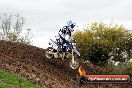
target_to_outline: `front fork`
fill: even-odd
[[[72,64],[76,63],[75,62],[74,57],[74,52],[72,48]]]
[[[71,60],[73,66],[75,64],[75,60],[74,51],[72,49],[71,56]],[[63,51],[62,56],[62,60],[64,60],[65,54]]]

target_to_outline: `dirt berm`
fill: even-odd
[[[16,43],[4,41],[0,41],[0,70],[3,70],[11,72],[24,77],[31,81],[32,83],[42,85],[40,86],[45,86],[48,88],[132,88],[132,82],[127,84],[88,84],[78,85],[76,81],[76,71],[72,70],[69,66],[68,64],[68,60],[63,61],[60,59],[56,59],[50,60],[45,57],[45,49],[39,48],[34,46],[22,44],[23,43]],[[96,74],[96,72],[99,74],[99,71],[96,71],[89,67],[87,65],[87,73],[90,74]]]

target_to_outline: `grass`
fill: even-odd
[[[15,75],[7,72],[0,71],[0,88],[42,88],[40,86],[33,84],[26,80],[26,79]]]

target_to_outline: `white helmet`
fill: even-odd
[[[68,21],[67,23],[68,27],[72,33],[74,30],[73,29],[76,24],[76,23],[71,22],[73,21]]]

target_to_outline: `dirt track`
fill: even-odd
[[[34,83],[43,86],[45,85],[48,88],[132,88],[132,82],[128,84],[86,84],[79,86],[76,81],[76,72],[69,68],[68,61],[63,61],[59,59],[48,60],[45,56],[45,50],[37,47],[23,44],[19,43],[14,43],[10,42],[0,41],[0,70],[4,70],[12,72],[27,78],[28,79]],[[92,74],[92,73],[94,74],[98,71],[93,71],[93,69],[88,68],[87,71]]]

